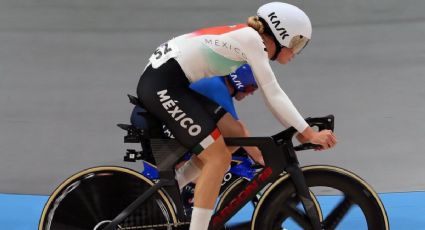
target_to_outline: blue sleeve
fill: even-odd
[[[229,93],[223,77],[216,76],[218,77],[205,78],[190,84],[190,88],[195,91],[207,97],[221,106],[228,112],[237,120],[239,120],[232,98]]]

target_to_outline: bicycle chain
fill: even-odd
[[[188,225],[191,223],[189,222],[180,222],[175,224],[172,223],[168,224],[164,224],[148,225],[140,226],[122,227],[118,227],[118,230],[128,230],[145,229],[153,228],[170,227],[178,227],[184,225]]]

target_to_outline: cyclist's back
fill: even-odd
[[[201,79],[209,76],[226,75],[234,71],[240,66],[246,63],[250,65],[253,71],[258,85],[262,90],[266,103],[280,122],[286,126],[291,125],[301,131],[305,129],[307,125],[288,97],[280,87],[270,66],[267,51],[262,39],[258,33],[252,28],[244,24],[240,24],[229,26],[221,26],[201,29],[190,33],[179,36],[163,44],[162,49],[160,49],[161,55],[154,53],[149,60],[153,68],[158,67],[165,63],[169,58],[173,58],[177,61],[190,82],[195,82]]]

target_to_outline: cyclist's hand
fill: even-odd
[[[323,147],[316,150],[328,149],[331,148],[335,146],[337,142],[336,136],[334,134],[331,130],[323,130],[319,132],[316,131],[311,128],[312,127],[308,127],[303,131],[302,135],[307,139],[313,144],[321,145]]]
[[[318,149],[318,150],[327,149],[331,148],[335,146],[337,142],[336,137],[332,131],[330,130],[323,130],[319,132],[315,132],[315,133],[310,140],[311,143],[321,145],[322,147],[322,149]]]

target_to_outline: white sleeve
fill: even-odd
[[[300,114],[289,98],[279,85],[269,63],[266,51],[265,53],[265,47],[260,37],[260,40],[256,39],[251,39],[250,44],[247,49],[247,60],[253,71],[258,85],[262,92],[264,101],[274,115],[280,122],[283,126],[293,126],[298,132],[302,132],[309,126]]]
[[[308,127],[308,125],[300,114],[287,95],[280,87],[278,83],[276,82],[271,82],[261,87],[263,95],[264,100],[266,104],[277,119],[285,126],[289,125],[294,127],[297,131],[302,132]]]

